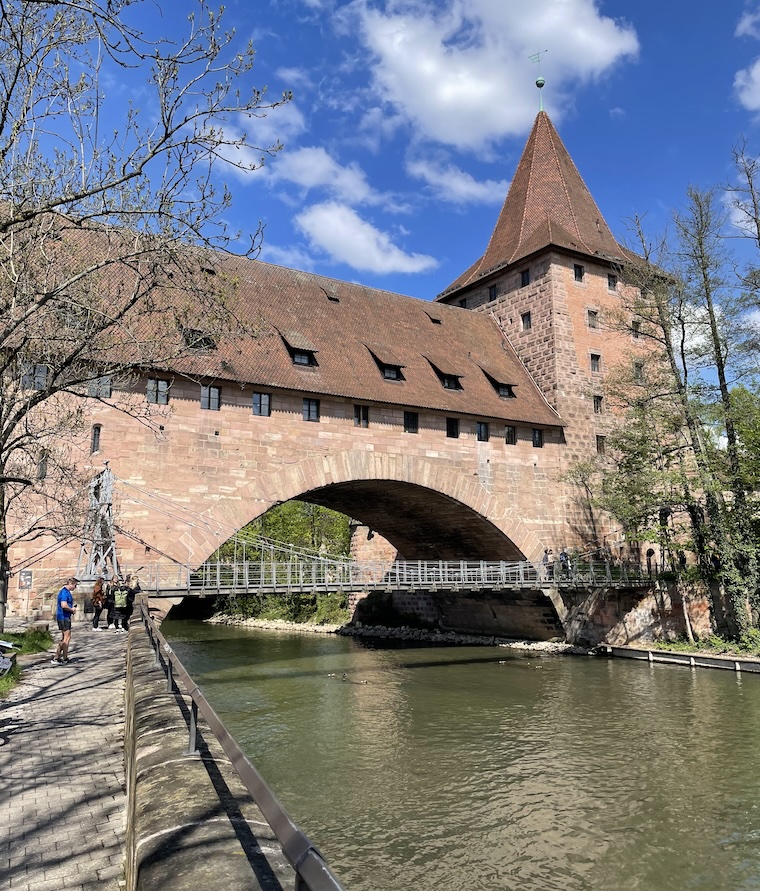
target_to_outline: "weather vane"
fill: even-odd
[[[545,84],[545,80],[540,73],[540,67],[541,57],[546,54],[549,50],[540,51],[528,57],[534,64],[538,64],[539,68],[539,75],[535,83],[540,92]],[[540,106],[539,110],[543,111],[542,93],[539,93],[540,99]]]

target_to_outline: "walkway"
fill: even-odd
[[[75,624],[69,666],[50,665],[50,655],[25,668],[22,681],[0,705],[0,887],[18,891],[116,891],[122,887],[125,807],[123,755],[125,652],[127,634],[91,631],[88,623]]]

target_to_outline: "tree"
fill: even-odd
[[[602,502],[632,528],[659,541],[665,550],[687,547],[694,551],[703,578],[719,580],[723,595],[714,612],[723,632],[738,638],[752,624],[751,606],[757,611],[758,564],[752,517],[754,509],[741,459],[739,408],[731,389],[757,362],[747,335],[744,277],[736,278],[734,258],[725,246],[726,219],[713,192],[690,188],[685,210],[674,215],[675,237],[672,247],[662,240],[654,252],[638,220],[634,223],[642,258],[621,271],[629,287],[621,321],[631,327],[631,316],[650,349],[609,383],[622,412],[622,422],[609,442],[620,454],[619,472],[604,474]]]
[[[89,403],[104,398],[145,423],[151,423],[145,400],[128,391],[132,370],[166,369],[205,348],[214,338],[248,334],[235,319],[235,283],[216,273],[214,249],[230,250],[237,237],[221,222],[232,197],[216,172],[225,165],[253,171],[277,147],[254,148],[239,126],[289,100],[289,94],[267,105],[264,91],[246,86],[254,59],[251,45],[238,49],[234,32],[224,32],[221,15],[197,0],[183,39],[153,38],[133,24],[156,8],[133,0],[0,0],[0,631],[5,621],[10,548],[18,541],[50,536],[63,541],[80,533],[86,503]],[[106,101],[104,83],[138,80],[143,108],[129,103],[115,119],[116,107]],[[254,255],[261,245],[260,224],[243,252]]]

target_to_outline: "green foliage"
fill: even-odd
[[[32,654],[47,651],[52,643],[52,636],[48,631],[34,630],[23,632],[3,632],[3,639],[18,646],[20,654]],[[16,663],[11,670],[0,679],[0,699],[4,699],[18,682],[21,675],[21,667]]]
[[[32,654],[46,651],[51,645],[53,641],[50,631],[33,629],[23,632],[3,632],[3,639],[18,646],[21,654]]]
[[[277,506],[247,525],[239,534],[240,538],[259,536],[297,548],[316,552],[320,551],[330,557],[345,557],[349,555],[350,541],[349,517],[334,511],[314,504],[293,500]],[[221,546],[218,552],[221,561],[234,559],[235,543],[231,541]]]
[[[731,389],[730,395],[731,403],[734,409],[735,422],[740,448],[740,459],[743,478],[748,488],[756,491],[760,486],[760,394],[753,392],[742,386]]]
[[[694,653],[708,653],[712,655],[739,655],[756,657],[760,658],[760,629],[752,628],[741,634],[737,640],[729,640],[717,634],[698,640],[692,644],[685,637],[672,641],[662,641],[655,644],[655,648],[668,651]]]
[[[21,674],[20,665],[19,667],[16,663],[7,674],[0,678],[0,700],[5,699],[16,684],[17,684]]]
[[[348,608],[346,595],[342,592],[318,593],[316,600],[316,611],[312,620],[316,624],[320,625],[335,624],[347,624],[351,618]]]
[[[333,624],[345,624],[351,619],[347,606],[347,598],[345,592],[320,592],[315,594],[306,594],[296,593],[289,595],[268,594],[262,597],[252,594],[220,597],[217,602],[217,611],[245,618],[257,618],[263,620],[302,623],[311,623],[320,625]]]

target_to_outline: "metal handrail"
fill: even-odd
[[[546,565],[526,561],[399,561],[391,564],[327,559],[274,561],[270,559],[231,561],[209,561],[196,568],[188,566],[148,567],[143,589],[147,591],[200,593],[225,589],[244,593],[257,592],[379,590],[457,590],[475,587],[482,590],[515,587],[532,588],[649,585],[653,580],[637,565],[589,557],[562,564],[557,560]]]
[[[141,617],[153,648],[157,666],[163,658],[167,681],[167,690],[172,693],[175,680],[182,681],[191,699],[188,754],[195,754],[197,750],[196,739],[198,713],[203,717],[281,845],[282,851],[296,872],[295,891],[345,891],[312,841],[299,829],[263,778],[240,748],[156,626],[144,599],[140,601]]]

